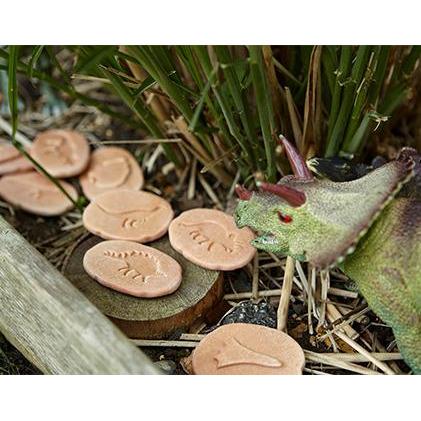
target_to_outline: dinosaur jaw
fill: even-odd
[[[257,248],[257,249],[267,251],[267,252],[278,253],[284,248],[284,243],[279,241],[276,236],[270,233],[262,232],[252,240],[251,245]]]

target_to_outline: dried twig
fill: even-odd
[[[366,350],[356,342],[350,338],[344,333],[340,331],[334,333],[341,339],[358,352],[368,358],[368,360],[387,374],[393,375],[396,374],[393,370],[391,370],[389,366],[375,358],[372,353],[371,353]]]
[[[289,303],[291,294],[293,279],[295,265],[295,261],[292,257],[288,256],[286,261],[286,265],[283,284],[282,289],[281,297],[278,309],[277,318],[277,329],[279,330],[286,331],[287,324]]]
[[[140,347],[173,347],[192,348],[196,347],[198,343],[197,341],[192,341],[170,340],[154,340],[136,339],[132,339],[131,342]]]
[[[256,251],[256,253],[253,260],[253,264],[252,285],[252,297],[255,301],[258,297],[259,277],[259,261],[258,254]]]

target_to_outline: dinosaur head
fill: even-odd
[[[327,267],[338,263],[348,254],[353,252],[358,241],[366,232],[381,211],[400,189],[402,185],[413,176],[413,160],[407,157],[388,163],[359,179],[347,182],[335,182],[325,179],[320,180],[313,177],[302,158],[285,138],[281,140],[295,175],[283,177],[278,184],[259,183],[259,191],[251,192],[242,187],[236,188],[240,199],[235,212],[235,221],[239,227],[248,226],[259,234],[252,243],[256,248],[279,254],[291,256],[302,261],[309,261],[317,267]]]

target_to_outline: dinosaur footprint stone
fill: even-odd
[[[130,241],[109,240],[101,242],[90,249],[84,255],[83,264],[85,271],[100,284],[120,292],[137,297],[152,298],[171,294],[179,288],[182,278],[182,270],[180,265],[171,257],[159,250]]]
[[[84,225],[88,231],[105,239],[125,240],[143,243],[152,241],[163,236],[167,231],[174,214],[170,204],[165,200],[154,194],[142,191],[124,190],[118,189],[103,193],[95,197],[85,210],[83,214],[83,221]]]
[[[92,153],[88,170],[80,177],[80,182],[85,196],[91,200],[100,194],[110,190],[119,189],[139,190],[143,187],[144,181],[143,173],[137,161],[129,151],[123,148],[117,147],[103,147],[96,150]]]
[[[63,178],[76,176],[82,173],[88,166],[90,154],[90,149],[86,138],[81,134],[75,131],[67,130],[49,130],[39,134],[35,139],[30,153],[32,157],[54,177]]]
[[[4,144],[0,139],[0,176],[5,174],[16,173],[27,171],[32,169],[33,167],[30,161],[21,155],[15,147],[10,144],[4,142]]]
[[[212,209],[200,209],[189,210],[183,213],[171,222],[169,229],[169,237],[172,247],[190,261],[204,268],[216,270],[232,270],[240,268],[244,266],[251,261],[256,251],[250,244],[254,237],[253,232],[248,228],[237,229],[232,216],[220,211]]]
[[[278,330],[259,325],[239,323],[223,325],[207,335],[199,344],[192,354],[192,369],[194,374],[215,375],[259,375],[302,374],[305,361],[304,352],[298,343],[287,334]]]
[[[0,197],[15,206],[34,214],[46,216],[53,216],[62,214],[73,208],[73,204],[54,183],[44,176],[34,171],[25,173],[4,175],[0,180]],[[61,180],[60,184],[70,195],[75,201],[77,198],[77,193],[73,186]]]

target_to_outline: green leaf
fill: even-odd
[[[74,70],[75,73],[82,73],[90,71],[91,69],[104,62],[104,59],[111,56],[116,52],[117,48],[116,46],[99,46],[101,47],[96,47],[87,53],[80,59],[79,59],[77,64]]]
[[[34,70],[35,70],[38,60],[45,46],[41,45],[42,46],[38,46],[34,47],[32,55],[28,64],[28,77],[32,79]]]

